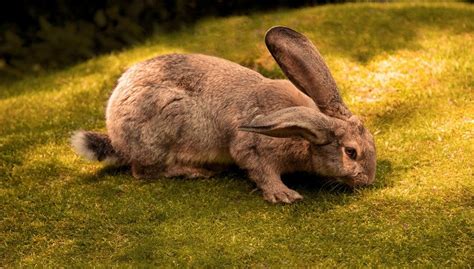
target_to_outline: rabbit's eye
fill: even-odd
[[[353,160],[355,160],[357,157],[357,152],[354,148],[348,147],[347,146],[344,150],[346,155],[347,155]]]

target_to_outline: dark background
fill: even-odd
[[[205,0],[147,0],[131,1],[93,0],[73,1],[62,0],[42,1],[13,0],[15,1],[2,1],[0,8],[0,75],[18,76],[26,73],[39,72],[64,66],[106,52],[116,50],[143,40],[153,34],[158,34],[162,32],[177,31],[193,23],[200,18],[207,16],[224,16],[278,8],[290,8],[320,4],[344,2],[340,0]]]

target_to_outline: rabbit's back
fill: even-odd
[[[108,103],[106,115],[108,132],[113,145],[123,156],[131,161],[138,161],[145,165],[177,163],[200,163],[231,162],[228,146],[235,135],[238,126],[259,114],[270,110],[297,105],[313,106],[314,102],[302,94],[288,82],[270,80],[252,70],[226,60],[210,56],[191,54],[171,54],[157,57],[133,66],[122,75]],[[287,90],[275,89],[275,87],[289,88]]]

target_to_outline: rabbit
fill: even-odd
[[[120,77],[106,107],[106,120],[107,134],[88,131],[77,131],[71,138],[72,146],[78,154],[92,160],[131,166],[132,175],[137,179],[182,176],[190,178],[209,177],[218,172],[214,168],[234,164],[247,171],[249,177],[263,193],[263,198],[272,203],[291,203],[304,198],[297,192],[287,187],[281,180],[281,174],[302,171],[329,177],[353,187],[368,185],[375,181],[376,153],[374,139],[358,117],[354,116],[343,103],[332,75],[316,47],[303,35],[287,27],[277,26],[268,30],[265,36],[266,46],[289,80],[269,79],[254,71],[237,64],[220,58],[198,54],[174,54],[162,55],[134,65]]]

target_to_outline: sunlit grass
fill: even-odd
[[[472,266],[473,247],[474,134],[474,7],[467,4],[345,4],[282,11],[221,19],[206,19],[191,28],[175,34],[158,34],[142,45],[121,52],[99,57],[76,66],[39,77],[33,77],[0,86],[0,265],[12,266],[27,265],[59,266],[104,265],[233,266],[275,267],[296,265],[343,266]],[[349,107],[363,118],[376,137],[378,156],[377,182],[374,186],[351,193],[299,181],[292,185],[306,197],[303,202],[289,206],[268,205],[241,172],[232,171],[210,180],[161,179],[153,181],[136,181],[126,171],[104,170],[100,164],[82,161],[68,147],[68,136],[76,129],[104,130],[104,106],[118,76],[133,63],[161,54],[173,52],[197,52],[215,55],[236,61],[271,77],[283,76],[263,45],[263,34],[271,25],[288,25],[309,35],[325,57]]]

